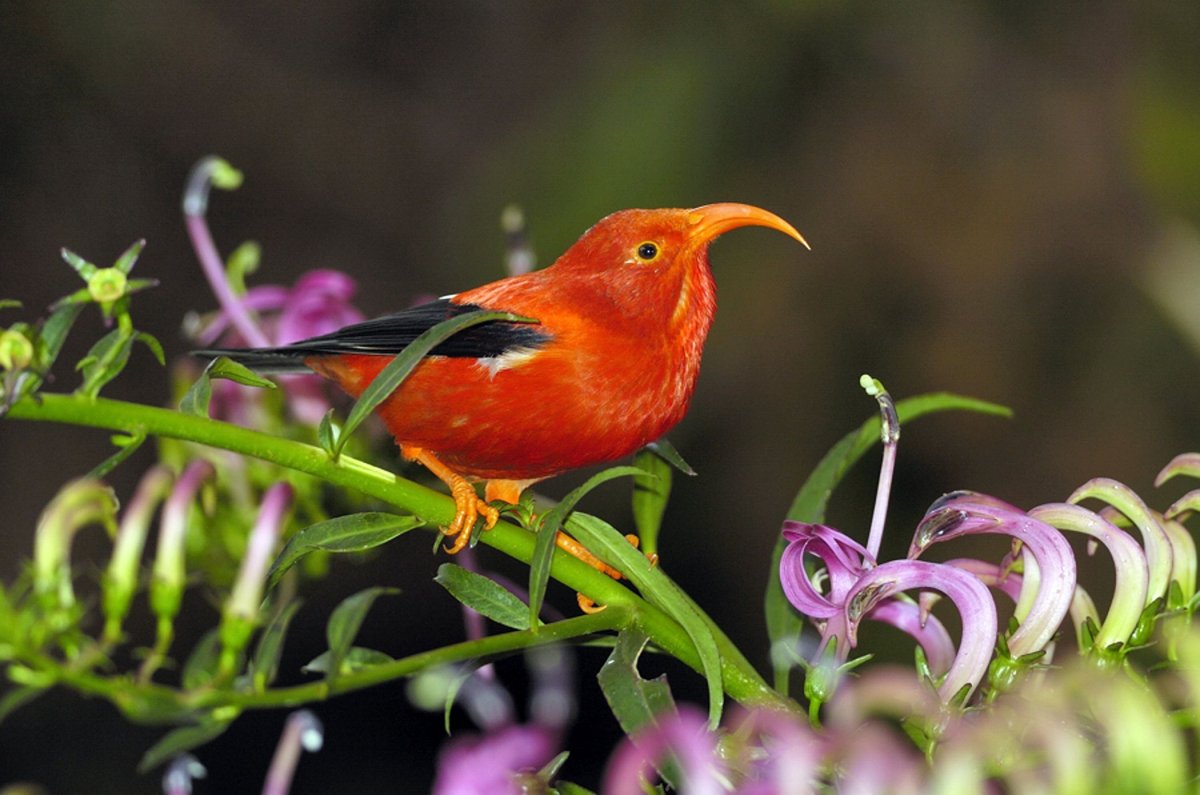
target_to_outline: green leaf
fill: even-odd
[[[212,629],[207,632],[196,645],[185,662],[182,674],[182,681],[184,690],[195,690],[208,685],[212,682],[216,674],[221,650],[219,634],[218,629]]]
[[[318,441],[322,449],[332,458],[335,458],[340,447],[338,440],[341,435],[341,429],[335,420],[335,410],[331,407],[324,415],[318,426]]]
[[[307,554],[320,550],[337,553],[362,552],[382,545],[410,530],[424,524],[424,520],[417,517],[380,512],[364,512],[337,517],[308,526],[292,536],[277,557],[268,573],[267,591],[271,590],[286,571]]]
[[[648,637],[636,629],[627,629],[620,632],[614,649],[597,675],[597,680],[613,714],[625,734],[632,735],[658,724],[658,716],[677,710],[665,674],[648,681],[642,678],[637,668],[638,659],[647,645]],[[667,769],[659,772],[674,789],[679,789],[678,771]]]
[[[97,465],[88,473],[88,477],[102,479],[139,449],[145,441],[147,437],[144,430],[138,429],[129,436],[117,435],[110,438],[112,442],[118,449],[106,459]]]
[[[129,358],[134,338],[121,328],[115,328],[94,344],[87,355],[78,363],[76,369],[82,371],[83,381],[78,391],[83,395],[90,398],[96,397],[102,388],[122,371]]]
[[[457,600],[488,618],[512,629],[524,630],[530,627],[528,607],[515,595],[491,579],[452,563],[445,563],[439,566],[435,581],[449,592]]]
[[[631,466],[616,466],[600,472],[572,491],[561,501],[542,516],[536,538],[534,551],[530,561],[529,602],[529,626],[536,627],[550,576],[550,567],[555,547],[556,535],[566,517],[586,494],[598,486],[617,477],[626,476],[646,476],[644,470]]]
[[[15,308],[21,308],[23,305],[21,301],[13,299],[0,299],[0,309]]]
[[[810,523],[822,523],[828,502],[835,488],[847,472],[867,451],[880,442],[881,420],[877,413],[855,430],[842,437],[821,460],[800,489],[787,514],[788,519]],[[765,612],[769,638],[772,646],[799,636],[803,623],[783,594],[779,574],[779,565],[786,543],[780,535],[775,544],[765,597]],[[951,410],[962,410],[1010,418],[1012,410],[998,404],[949,393],[933,393],[900,400],[895,406],[902,424],[927,414]],[[789,669],[786,663],[775,664],[775,688],[788,694]]]
[[[160,365],[165,366],[165,354],[162,346],[158,339],[149,333],[139,331],[134,335],[134,339],[143,343],[151,352]]]
[[[251,680],[256,691],[261,692],[274,681],[277,675],[285,638],[290,622],[302,603],[298,600],[290,603],[277,613],[262,633],[255,648],[250,667]]]
[[[361,591],[343,600],[331,613],[326,629],[326,634],[329,645],[329,654],[327,678],[331,681],[336,678],[348,654],[366,616],[374,602],[380,596],[400,593],[399,589],[375,586]]]
[[[276,389],[277,385],[269,379],[259,374],[242,364],[225,356],[221,356],[212,361],[206,369],[210,378],[219,378],[232,381],[239,384],[257,388]]]
[[[339,676],[353,673],[383,664],[394,662],[394,658],[384,652],[356,646],[350,648],[341,661],[335,673]],[[333,656],[330,651],[326,651],[306,664],[301,668],[302,672],[311,674],[316,673],[329,675],[332,671]]]
[[[41,353],[41,367],[48,370],[59,354],[70,330],[84,307],[80,304],[73,304],[54,310],[41,329],[41,338],[43,345]]]
[[[675,447],[664,437],[657,440],[647,445],[646,449],[650,450],[683,474],[694,477],[698,474],[682,457]]]
[[[659,569],[655,567],[614,528],[596,517],[576,511],[568,523],[571,534],[581,541],[591,552],[620,571],[634,583],[644,596],[680,624],[695,647],[707,685],[709,700],[709,724],[714,729],[718,726],[724,703],[724,692],[720,661],[720,653],[715,639],[701,612],[687,595]]]
[[[633,516],[640,540],[642,552],[648,555],[657,553],[657,540],[671,489],[672,476],[670,463],[654,450],[644,448],[635,455],[634,465],[649,474],[635,476],[632,503]]]
[[[479,311],[461,314],[440,323],[422,333],[388,364],[362,393],[352,409],[339,437],[334,444],[334,458],[338,456],[346,440],[374,409],[391,395],[431,350],[456,333],[466,328],[486,322],[499,321],[522,323],[534,323],[538,321],[507,312],[489,311]]]
[[[232,720],[210,720],[193,725],[185,726],[172,730],[146,751],[139,763],[137,771],[143,774],[178,755],[207,743],[219,736],[228,728]]]
[[[6,692],[0,699],[0,722],[2,722],[16,710],[35,699],[46,692],[46,688],[38,687],[17,687]]]
[[[276,388],[275,383],[257,374],[245,366],[226,357],[219,357],[209,362],[195,382],[188,390],[180,402],[180,411],[186,414],[208,418],[212,392],[211,379],[222,378],[247,386],[272,389]]]
[[[596,795],[594,792],[582,786],[568,781],[558,780],[550,791],[554,795]]]

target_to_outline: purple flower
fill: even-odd
[[[190,177],[183,204],[186,223],[198,258],[221,309],[191,334],[199,345],[271,347],[283,345],[329,332],[364,319],[364,315],[351,304],[356,288],[354,280],[340,272],[327,269],[311,270],[302,275],[292,287],[269,285],[256,286],[239,295],[215,246],[205,218],[208,194],[212,185],[228,188],[239,185],[241,178],[226,162],[208,157],[196,165]],[[302,423],[317,424],[330,407],[323,380],[317,375],[291,375],[278,379],[290,398],[289,404],[292,415]],[[222,380],[214,385],[212,415],[248,424],[247,388]]]
[[[619,744],[609,763],[602,791],[608,795],[641,795],[644,791],[643,780],[653,781],[655,768],[672,760],[679,775],[680,792],[717,795],[732,792],[741,795],[812,792],[828,743],[790,714],[766,710],[749,711],[727,731],[719,734],[708,730],[706,718],[696,709],[684,706],[677,711],[658,715],[657,722]]]
[[[1069,545],[1059,532],[1047,524],[994,497],[965,491],[949,493],[934,503],[919,524],[909,551],[909,558],[916,558],[933,544],[972,534],[1004,534],[1020,542],[1024,570],[1016,614],[1021,624],[1008,640],[1010,651],[1017,656],[1042,650],[1055,634],[1069,610],[1075,589],[1076,565]]]
[[[512,724],[491,732],[466,734],[451,741],[440,751],[438,759],[438,772],[433,789],[434,795],[504,795],[509,792],[518,795],[524,791],[518,779],[521,774],[535,772],[550,762],[559,749],[561,741],[557,731],[538,725]]]
[[[458,700],[482,731],[458,736],[447,743],[440,752],[433,792],[437,795],[456,795],[522,793],[535,782],[544,790],[556,771],[555,757],[561,749],[564,730],[574,716],[575,702],[573,691],[573,659],[565,648],[556,645],[528,650],[527,660],[532,680],[528,723],[516,723],[512,698],[490,670],[473,672],[457,692]]]

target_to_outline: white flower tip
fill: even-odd
[[[299,728],[299,736],[301,747],[310,753],[319,751],[323,746],[324,731],[322,722],[310,710],[302,710],[293,714],[290,720],[295,722]]]

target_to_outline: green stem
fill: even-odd
[[[156,407],[106,399],[56,394],[42,394],[13,404],[7,416],[15,419],[56,422],[178,439],[235,452],[315,476],[334,485],[353,489],[413,513],[433,525],[449,525],[455,512],[452,498],[345,455],[333,460],[320,448],[222,422]],[[550,572],[555,579],[593,599],[597,604],[628,608],[628,617],[660,647],[697,671],[702,671],[700,660],[686,632],[669,616],[615,581],[569,555],[555,555]],[[729,696],[744,705],[794,709],[795,703],[771,689],[728,638],[701,612],[706,623],[713,629],[721,655],[723,685]],[[502,521],[481,537],[484,543],[527,564],[533,555],[534,535],[522,528]]]

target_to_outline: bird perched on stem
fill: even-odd
[[[568,470],[618,459],[658,439],[684,417],[696,384],[703,346],[715,313],[715,286],[708,262],[708,246],[720,234],[745,225],[775,228],[808,246],[801,234],[778,216],[747,204],[717,203],[692,209],[624,210],[601,219],[549,267],[491,283],[317,337],[276,348],[205,350],[197,355],[226,356],[263,372],[316,371],[357,398],[394,356],[421,334],[444,320],[466,312],[494,309],[533,319],[535,323],[491,321],[462,330],[433,349],[377,410],[406,459],[420,462],[448,486],[456,503],[456,517],[442,533],[453,539],[449,552],[464,547],[478,518],[490,529],[499,518],[493,500],[515,503],[528,485]],[[486,481],[484,499],[477,497],[473,481]]]

